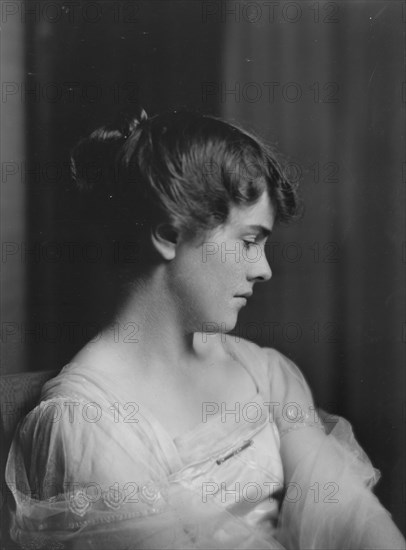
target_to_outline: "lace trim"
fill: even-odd
[[[155,482],[149,481],[142,486],[132,490],[129,495],[126,487],[122,489],[114,485],[105,490],[100,490],[92,494],[87,488],[80,488],[75,490],[69,497],[69,510],[77,520],[69,522],[69,528],[74,529],[84,525],[94,523],[95,521],[84,519],[87,514],[93,511],[98,511],[102,510],[119,512],[123,506],[130,504],[137,504],[137,510],[128,514],[120,514],[120,519],[124,519],[127,517],[140,517],[158,513],[162,511],[166,503],[165,496],[161,488]],[[113,518],[117,520],[117,514],[107,516],[97,521],[110,522]],[[53,502],[52,496],[48,501]]]

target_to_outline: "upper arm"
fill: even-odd
[[[108,407],[101,407],[98,403],[67,397],[57,397],[41,402],[23,421],[12,446],[9,461],[9,475],[23,481],[27,489],[42,499],[64,494],[68,496],[81,487],[95,486],[99,491],[107,491],[112,487],[119,487],[121,491],[140,487],[151,479],[155,464],[142,441],[143,432],[136,429],[138,424],[128,422],[114,415]]]
[[[268,349],[271,389],[271,401],[275,420],[281,439],[281,445],[280,449],[286,482],[289,482],[298,463],[321,445],[326,437],[323,425],[318,415],[311,391],[303,375],[297,366],[285,356],[275,350]]]
[[[280,404],[275,410],[275,420],[281,436],[281,454],[286,484],[292,485],[292,494],[284,500],[280,520],[280,539],[285,548],[370,548],[405,549],[405,542],[401,534],[371,490],[377,478],[377,474],[368,458],[356,442],[350,424],[342,419],[337,435],[326,434],[316,411],[312,395],[308,385],[300,370],[288,359],[274,350],[269,350],[269,363],[272,399]],[[289,407],[302,413],[296,422],[292,422],[288,415]]]

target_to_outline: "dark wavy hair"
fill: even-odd
[[[288,222],[299,215],[299,204],[296,187],[287,179],[274,151],[260,139],[236,126],[214,117],[188,112],[168,112],[150,118],[142,111],[138,117],[123,117],[114,123],[101,127],[79,142],[72,152],[71,163],[73,177],[87,204],[87,216],[97,220],[110,240],[145,234],[156,223],[167,222],[180,232],[196,235],[226,222],[231,205],[256,203],[264,191],[268,192],[275,211],[275,222]]]

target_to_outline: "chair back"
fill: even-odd
[[[58,374],[58,371],[42,371],[36,372],[11,374],[0,376],[0,428],[2,436],[5,440],[11,441],[18,423],[28,412],[34,408],[40,396],[41,390],[46,381]]]
[[[10,549],[18,547],[9,540],[9,520],[8,507],[13,507],[14,499],[5,482],[5,470],[9,449],[16,429],[19,422],[28,412],[34,408],[39,399],[42,387],[46,381],[58,374],[58,371],[42,371],[31,373],[23,373],[11,374],[0,376],[0,468],[1,476],[0,499],[1,526],[0,533],[0,547]]]

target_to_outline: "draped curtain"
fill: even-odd
[[[24,168],[26,160],[25,139],[26,122],[24,110],[21,105],[21,90],[25,83],[24,64],[25,51],[24,46],[25,34],[23,24],[16,18],[12,18],[4,11],[2,23],[0,57],[1,55],[1,137],[0,141],[1,153],[0,219],[1,253],[0,289],[1,301],[0,375],[12,371],[23,370],[26,358],[26,349],[20,332],[26,321],[26,265],[24,261],[24,253],[26,229],[25,212],[27,182],[24,178]]]
[[[231,119],[272,141],[283,154],[288,174],[300,187],[306,207],[302,222],[275,230],[268,251],[274,274],[271,282],[260,286],[243,312],[236,333],[262,345],[276,347],[296,361],[311,384],[318,405],[347,417],[354,425],[355,433],[384,475],[377,492],[404,530],[405,507],[404,488],[404,390],[405,302],[403,276],[404,261],[404,136],[403,41],[404,4],[397,2],[246,2],[230,0],[121,2],[115,0],[83,3],[22,2],[4,22],[5,30],[15,27],[14,72],[8,79],[24,85],[28,94],[16,95],[7,127],[5,161],[26,160],[24,186],[7,186],[3,179],[2,200],[8,233],[2,239],[26,246],[27,255],[13,254],[3,266],[3,281],[8,282],[3,318],[16,333],[3,336],[2,371],[55,369],[64,365],[95,331],[101,308],[107,310],[112,291],[100,275],[101,265],[87,247],[94,237],[82,234],[71,212],[67,198],[69,150],[78,138],[122,109],[129,111],[139,102],[151,114],[170,108],[187,107]]]
[[[305,206],[303,220],[288,228],[278,227],[267,250],[274,273],[272,282],[257,290],[256,309],[244,311],[237,334],[256,338],[261,344],[278,347],[298,363],[311,383],[318,404],[328,410],[342,414],[353,422],[356,434],[384,475],[378,493],[403,528],[405,519],[404,476],[405,301],[404,286],[404,169],[404,100],[402,90],[404,44],[401,2],[227,2],[222,8],[212,3],[211,17],[221,17],[226,24],[222,78],[210,91],[217,96],[224,118],[238,122],[272,141],[282,153],[288,175],[299,185]]]

